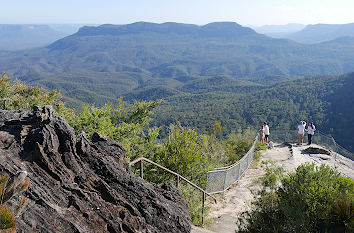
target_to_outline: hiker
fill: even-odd
[[[260,131],[259,129],[259,134],[260,142],[263,143],[264,141],[265,134],[264,133],[264,127],[262,124]]]
[[[304,121],[300,121],[300,124],[298,126],[298,145],[302,145],[304,137],[305,130],[306,124],[306,122]]]
[[[264,122],[263,126],[264,128],[265,142],[268,143],[270,133],[268,124],[266,123],[268,122]]]
[[[309,146],[312,142],[312,136],[313,136],[316,129],[314,124],[313,123],[312,121],[308,126],[308,128],[306,130],[308,134],[308,144]]]

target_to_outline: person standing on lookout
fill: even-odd
[[[312,136],[313,136],[316,129],[314,124],[313,123],[312,121],[308,126],[307,130],[306,130],[308,133],[308,144],[309,146],[312,142]]]
[[[259,129],[259,134],[260,142],[263,143],[264,143],[265,136],[264,132],[264,128],[263,124],[260,130]]]
[[[298,126],[298,145],[302,145],[304,137],[306,122],[304,121],[300,121],[300,124]]]
[[[268,122],[264,122],[263,127],[264,129],[265,141],[267,144],[269,140],[270,130],[269,132],[269,127],[267,123]]]

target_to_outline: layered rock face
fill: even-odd
[[[180,191],[170,184],[164,184],[160,186],[146,182],[132,173],[125,161],[125,150],[119,143],[95,133],[90,141],[83,133],[76,138],[73,129],[67,124],[63,118],[55,116],[50,107],[35,108],[34,111],[0,111],[0,172],[14,175],[20,171],[27,171],[31,184],[25,194],[29,200],[28,205],[16,220],[19,232],[144,232],[190,232],[191,226],[188,209]]]

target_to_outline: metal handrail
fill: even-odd
[[[202,192],[202,224],[204,224],[204,216],[205,202],[206,196],[207,196],[211,197],[217,204],[217,200],[215,197],[208,193],[206,191],[190,181],[184,177],[175,172],[168,169],[144,157],[141,157],[129,163],[129,166],[132,166],[137,163],[140,162],[140,177],[142,178],[144,177],[143,170],[143,162],[145,161],[153,165],[170,173],[176,176],[176,184],[177,188],[179,187],[179,183],[180,179],[184,180],[186,182],[196,189]]]

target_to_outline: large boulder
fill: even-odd
[[[25,193],[29,201],[27,206],[22,213],[16,220],[19,231],[24,232],[184,232],[190,232],[191,226],[188,208],[179,190],[170,184],[157,185],[149,183],[136,176],[130,171],[125,159],[125,149],[118,143],[95,132],[90,141],[86,135],[82,134],[76,138],[74,131],[62,118],[54,115],[50,106],[42,108],[36,108],[32,111],[0,111],[0,172],[14,175],[20,171],[27,171],[31,182],[29,188]]]

